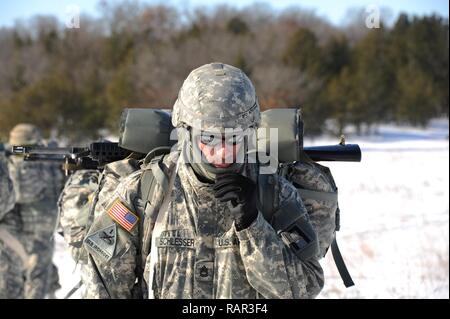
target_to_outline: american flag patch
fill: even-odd
[[[138,220],[138,217],[134,214],[118,199],[113,202],[113,203],[108,210],[108,213],[110,217],[114,220],[126,230],[130,232],[136,224]]]

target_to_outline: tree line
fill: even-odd
[[[400,14],[390,26],[381,23],[380,28],[367,29],[361,16],[350,23],[337,27],[310,12],[294,9],[277,13],[262,4],[239,9],[227,6],[218,6],[212,9],[185,10],[169,6],[124,2],[112,5],[100,2],[101,17],[80,16],[80,28],[68,29],[53,16],[37,16],[0,30],[0,139],[6,139],[11,128],[19,122],[35,123],[48,134],[67,137],[74,141],[89,138],[99,138],[103,129],[114,133],[118,131],[118,120],[123,107],[136,107],[171,108],[183,81],[191,70],[203,64],[220,61],[243,69],[254,82],[262,109],[302,106],[306,135],[321,134],[331,121],[334,134],[342,133],[347,125],[352,124],[362,133],[376,127],[378,123],[393,122],[425,126],[432,117],[449,115],[448,71],[449,49],[448,19],[437,15],[419,16]]]

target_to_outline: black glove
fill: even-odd
[[[219,199],[222,202],[226,202],[235,220],[235,225],[237,230],[241,230],[247,228],[256,218],[258,213],[257,208],[257,188],[255,183],[250,179],[242,175],[234,173],[230,173],[226,174],[221,174],[217,176],[213,188],[215,192],[215,197]]]

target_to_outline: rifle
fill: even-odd
[[[29,161],[60,161],[64,162],[63,168],[66,175],[75,170],[80,169],[100,169],[106,164],[124,159],[130,155],[132,151],[120,147],[118,143],[100,142],[95,142],[86,147],[76,147],[54,148],[34,146],[13,146],[11,155],[17,155],[24,156],[24,160]],[[303,148],[304,152],[314,161],[330,161],[357,162],[361,162],[361,151],[359,145],[355,144],[339,145],[314,146]]]
[[[100,142],[95,142],[86,147],[57,147],[53,148],[49,147],[33,146],[13,146],[11,154],[12,155],[24,156],[24,161],[59,161],[63,162],[63,169],[66,175],[66,176],[75,170],[84,169],[100,169],[106,164],[124,159],[131,154],[131,151],[122,148],[118,146],[118,143]]]

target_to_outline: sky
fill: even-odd
[[[184,7],[206,6],[206,7],[224,3],[240,8],[250,5],[256,2],[269,4],[274,10],[282,10],[294,6],[299,6],[305,9],[312,10],[318,15],[326,18],[334,24],[339,26],[345,19],[346,14],[350,8],[364,8],[370,5],[374,4],[381,8],[388,8],[393,13],[394,17],[400,12],[405,12],[409,14],[423,15],[428,14],[437,13],[448,18],[449,4],[448,0],[346,0],[279,0],[275,1],[235,0],[155,0],[141,0],[141,2],[153,4],[165,4]],[[66,20],[68,7],[75,5],[79,7],[80,11],[95,17],[99,15],[98,8],[98,0],[48,0],[44,1],[32,0],[0,0],[0,27],[5,26],[13,26],[16,19],[25,19],[37,14],[54,15],[58,17],[62,22]],[[118,2],[118,0],[108,1],[111,2]]]

